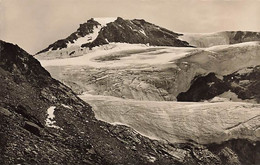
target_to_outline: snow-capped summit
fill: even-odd
[[[90,48],[101,45],[107,44],[112,42],[121,43],[140,44],[144,44],[158,46],[165,46],[186,47],[190,45],[185,41],[178,40],[178,36],[181,36],[182,34],[175,33],[171,31],[148,22],[142,19],[127,20],[119,17],[117,18],[93,18],[89,19],[86,23],[80,24],[80,27],[76,31],[66,38],[57,41],[50,45],[45,49],[36,54],[38,54],[49,51],[58,50],[65,48],[69,48],[77,46],[83,48]]]

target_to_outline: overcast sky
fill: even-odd
[[[93,17],[115,17],[119,16],[127,19],[138,18],[142,18],[153,23],[164,27],[176,32],[204,33],[228,30],[241,30],[260,31],[260,0],[0,0],[0,39],[17,44],[30,53],[33,54],[59,39],[65,38],[77,29],[80,23],[82,23]]]

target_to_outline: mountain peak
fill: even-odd
[[[74,47],[86,47],[91,49],[93,47],[111,43],[112,42],[126,43],[133,44],[147,44],[157,46],[165,46],[186,47],[190,45],[187,42],[179,40],[178,36],[182,35],[171,31],[148,22],[142,19],[136,19],[130,20],[124,19],[120,17],[114,18],[107,17],[103,18],[93,18],[89,19],[86,23],[81,24],[77,31],[71,34],[71,35],[64,39],[59,40],[50,45],[45,49],[36,54],[38,54],[49,51],[58,50],[65,48]]]

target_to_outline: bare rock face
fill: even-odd
[[[183,92],[178,95],[177,98],[178,101],[196,101],[207,100],[212,98],[225,92],[226,91],[228,91],[228,85],[227,85],[220,79],[216,77],[214,73],[210,73],[204,77],[200,77],[196,78],[195,76],[195,79],[190,88],[188,92],[187,90],[187,94]],[[189,94],[191,93],[193,93],[193,94]],[[193,90],[192,92],[190,91]]]
[[[101,30],[98,37],[97,38],[93,43],[84,45],[82,46],[86,46],[90,45],[92,47],[104,44],[108,44],[110,42],[116,42],[142,44],[146,44],[160,46],[171,46],[182,47],[189,46],[189,44],[178,39],[176,38],[182,34],[175,33],[169,30],[160,27],[145,21],[146,20],[136,20],[138,19],[130,20],[125,20],[119,17],[113,22],[108,24],[102,29]]]

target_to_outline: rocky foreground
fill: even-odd
[[[56,80],[52,79],[49,73],[41,66],[39,62],[16,45],[11,44],[1,41],[0,50],[1,50],[0,57],[0,79],[1,83],[0,106],[0,137],[1,141],[0,156],[0,163],[3,164],[151,164],[179,164],[177,160],[166,151],[164,145],[157,141],[153,141],[143,137],[126,127],[116,127],[100,121],[96,120],[90,106],[81,100],[67,87]]]

